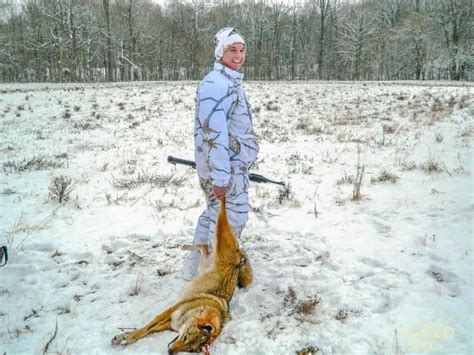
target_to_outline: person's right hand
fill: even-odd
[[[227,187],[222,187],[214,185],[212,187],[213,192],[218,200],[222,201],[225,197],[227,191]]]

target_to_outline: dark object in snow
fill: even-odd
[[[6,246],[2,246],[0,249],[0,267],[2,267],[6,265],[8,260],[8,250]],[[3,262],[4,258],[6,260]]]
[[[259,183],[270,183],[277,184],[285,187],[285,183],[281,181],[274,181],[267,178],[259,174],[250,173],[249,176],[250,181],[256,182]],[[196,165],[194,161],[177,158],[170,156],[169,155],[167,161],[175,165],[178,164],[186,165],[191,167],[195,169]]]
[[[320,349],[316,346],[317,347],[309,346],[301,350],[297,351],[296,350],[296,355],[314,355],[320,351]]]

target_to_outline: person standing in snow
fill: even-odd
[[[212,71],[206,75],[197,88],[195,119],[195,161],[200,184],[206,199],[206,208],[199,217],[192,244],[206,244],[212,249],[216,219],[220,206],[219,201],[226,197],[226,209],[229,222],[236,237],[240,236],[248,218],[249,207],[248,200],[249,170],[256,160],[259,148],[256,135],[253,129],[251,107],[246,98],[242,81],[244,76],[239,72],[245,60],[246,48],[244,39],[234,28],[224,28],[215,35],[215,63]],[[188,254],[182,276],[189,281],[196,276],[200,257],[199,251],[193,250]]]

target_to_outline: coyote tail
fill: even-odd
[[[225,253],[226,251],[238,249],[238,244],[236,239],[229,224],[226,211],[226,202],[224,198],[221,202],[220,210],[217,223],[216,232],[216,253],[219,254]]]

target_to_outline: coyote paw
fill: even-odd
[[[126,332],[115,336],[112,340],[112,342],[111,340],[112,346],[125,346],[130,344],[134,342],[133,338],[130,337],[131,332]]]

